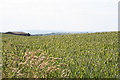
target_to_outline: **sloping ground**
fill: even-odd
[[[0,50],[0,80],[2,77],[2,54]]]
[[[2,64],[0,64],[0,80],[2,77],[2,69],[1,71],[2,67]]]
[[[2,34],[0,32],[0,79],[2,79]]]
[[[79,78],[77,77],[84,78],[117,78],[119,77],[118,58],[118,33],[116,32],[105,32],[101,33],[95,33],[77,34],[61,35],[43,36],[32,36],[28,37],[20,36],[3,35],[3,50],[2,54],[3,62],[3,66],[2,77],[9,77],[16,76],[10,69],[8,64],[10,64],[10,67],[18,68],[16,66],[11,63],[15,63],[18,64],[23,60],[22,58],[25,54],[28,48],[30,52],[34,52],[36,50],[40,49],[44,51],[49,57],[62,58],[61,63],[64,63],[68,65],[71,71],[70,76],[70,78]],[[15,62],[11,59],[11,55],[14,55],[13,58],[20,57],[17,59],[17,63]],[[30,72],[38,72],[32,68],[31,67],[32,71]],[[43,78],[43,76],[38,76],[41,78]],[[30,69],[26,70],[29,71],[30,71]],[[56,62],[59,63],[59,61]],[[6,67],[7,65],[8,67],[8,68]]]

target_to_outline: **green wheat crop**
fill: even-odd
[[[13,35],[3,34],[2,43],[3,41],[2,50],[2,58],[3,62],[2,71],[2,77],[5,78],[19,78],[21,77],[26,78],[30,77],[39,78],[47,78],[56,77],[60,78],[65,77],[76,78],[80,77],[81,78],[117,78],[119,77],[118,58],[118,32],[103,32],[101,33],[95,33],[75,34],[62,35],[42,36],[28,36],[30,37],[23,36],[19,36]],[[43,53],[47,56],[42,57],[45,58],[44,63],[38,61],[43,58],[39,56]],[[34,59],[30,54],[27,58],[25,56],[27,52],[35,53]],[[52,63],[48,64],[46,63],[52,60],[52,59],[56,62],[54,66],[52,66]],[[57,66],[58,65],[60,65],[60,66],[55,68],[50,71],[48,70],[52,67]],[[40,49],[44,51],[40,52],[35,52]],[[63,64],[65,65],[61,67],[61,62]],[[40,65],[45,65],[42,67],[38,66]],[[51,60],[48,59],[51,58],[52,56]],[[58,60],[54,60],[57,59],[58,57]],[[29,61],[26,63],[24,62]],[[26,50],[30,49],[29,50],[29,51]],[[66,70],[66,72],[63,71]],[[54,71],[57,70],[56,72]]]

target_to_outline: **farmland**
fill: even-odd
[[[55,77],[62,78],[60,77],[81,78],[95,78],[93,77],[100,78],[118,78],[119,74],[118,70],[118,32],[103,32],[101,33],[95,33],[75,34],[61,35],[41,36],[19,36],[15,35],[3,34],[2,41],[3,42],[2,47],[2,57],[3,61],[2,72],[2,77],[5,78],[21,78],[19,77],[27,78],[31,77],[36,78],[44,78]],[[47,65],[44,65],[40,70],[39,68],[39,64],[43,65],[43,63]],[[53,58],[48,62],[52,62],[48,65],[46,64],[50,58]],[[53,66],[52,61],[55,63],[55,66],[59,66],[58,68]],[[39,58],[40,59],[44,62],[39,62]],[[40,57],[42,56],[42,54],[47,56]],[[31,67],[32,62],[34,65]],[[54,68],[50,70],[48,68]],[[47,73],[51,71],[51,74]],[[28,62],[27,59],[28,57],[29,57]],[[26,61],[28,63],[24,64]],[[67,76],[62,76],[65,74]],[[66,73],[64,72],[66,69]],[[33,62],[30,61],[34,60],[33,61]],[[48,72],[45,71],[48,70]],[[37,62],[39,63],[35,63],[36,62]],[[65,66],[60,66],[63,65]]]

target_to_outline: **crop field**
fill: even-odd
[[[5,78],[51,78],[55,77],[60,78],[107,78],[117,78],[119,77],[118,58],[118,32],[103,32],[101,33],[95,33],[75,34],[60,35],[42,36],[21,36],[5,34],[2,35],[2,58],[3,62],[2,67],[2,77]]]
[[[2,34],[0,34],[0,80],[2,77]]]

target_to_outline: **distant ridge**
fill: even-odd
[[[26,36],[30,36],[30,34],[29,33],[21,32],[6,32],[3,34],[8,34],[19,35]]]

